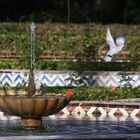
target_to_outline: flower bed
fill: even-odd
[[[86,101],[105,101],[112,100],[127,99],[136,98],[140,98],[140,87],[133,88],[131,87],[115,87],[114,89],[114,86],[106,87],[95,86],[93,87],[74,87],[76,88],[68,87],[58,87],[50,88],[52,87],[43,88],[42,91],[44,93],[48,92],[61,93],[65,93],[68,89],[72,89],[71,90],[74,94],[73,100]]]

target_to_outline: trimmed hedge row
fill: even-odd
[[[100,101],[111,100],[126,99],[135,98],[140,98],[140,88],[138,87],[134,88],[128,87],[130,88],[126,87],[116,87],[118,88],[114,87],[77,87],[73,88],[67,87],[47,87],[42,89],[42,93],[65,93],[68,89],[72,90],[75,95],[73,98],[73,100],[96,100]]]
[[[46,94],[53,93],[60,94],[58,93],[64,94],[69,90],[71,90],[74,94],[72,100],[91,101],[103,101],[114,100],[127,99],[136,98],[140,98],[140,87],[134,87],[136,88],[128,87],[112,87],[114,86],[107,87],[96,86],[92,87],[43,87],[41,90],[42,94]],[[21,90],[26,90],[26,88],[24,87],[18,87],[20,88],[14,87],[0,87],[0,90],[4,90],[4,89],[8,90],[9,89],[14,90],[18,90],[23,89]]]
[[[63,60],[59,61],[53,60],[49,61],[43,60],[39,60],[38,64],[37,65],[37,69],[42,70],[75,70],[79,72],[82,72],[87,70],[98,71],[139,71],[140,69],[140,63],[138,62],[94,62],[86,61],[88,62],[79,61],[73,62],[75,61],[67,61]],[[29,65],[23,60],[18,61],[16,60],[0,60],[0,68],[3,69],[29,69]]]
[[[118,31],[122,31],[123,30],[126,34],[126,42],[124,50],[128,50],[131,52],[137,52],[138,49],[139,51],[140,43],[139,44],[140,36],[140,26],[132,25],[126,25],[114,24],[110,25],[92,24],[53,24],[45,23],[43,24],[36,24],[36,39],[37,47],[41,47],[43,50],[52,51],[57,51],[59,54],[58,48],[63,51],[67,54],[74,53],[74,54],[82,51],[84,47],[87,48],[91,45],[95,48],[99,49],[101,45],[102,46],[105,41],[106,28],[109,27],[111,28],[112,34],[116,34]],[[19,51],[29,44],[30,38],[30,24],[28,23],[0,23],[0,48],[6,49],[4,48],[6,47],[10,47],[13,49],[18,49]]]

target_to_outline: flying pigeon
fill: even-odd
[[[117,54],[123,49],[125,41],[124,34],[123,33],[119,34],[120,35],[116,38],[114,40],[110,32],[110,28],[107,29],[106,37],[106,41],[110,48],[106,55],[103,59],[105,62],[110,62],[115,54]]]

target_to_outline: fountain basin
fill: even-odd
[[[37,128],[41,126],[42,126],[42,117],[44,116],[48,116],[56,113],[63,109],[69,102],[71,100],[71,96],[67,95],[63,95],[59,94],[60,95],[55,94],[51,95],[39,96],[26,97],[28,96],[21,97],[23,96],[1,96],[0,99],[0,111],[1,111],[9,115],[17,116],[21,117],[21,123],[24,128]]]

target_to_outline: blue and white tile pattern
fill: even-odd
[[[124,82],[126,81],[120,82],[121,78],[121,74],[120,76],[118,72],[98,72],[88,71],[81,75],[82,77],[83,75],[88,78],[85,80],[84,78],[84,83],[85,81],[87,85],[92,86],[122,86],[126,83]],[[45,86],[52,86],[50,87],[59,86],[66,86],[70,85],[71,81],[71,79],[70,81],[72,75],[76,75],[77,73],[73,71],[37,71],[39,72],[35,72],[35,78],[36,78]],[[19,85],[22,84],[23,80],[26,84],[28,82],[28,78],[29,72],[25,70],[14,70],[8,71],[4,70],[6,71],[0,71],[0,84],[3,85],[7,85],[12,86],[14,87]],[[136,73],[132,75],[130,75],[132,79],[130,82],[131,85],[135,87],[140,86],[140,73]]]

